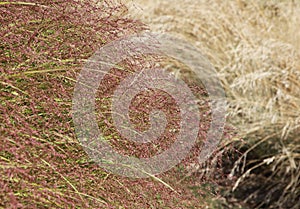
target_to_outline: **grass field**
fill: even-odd
[[[112,1],[86,2],[73,0],[59,1],[42,0],[38,2],[27,0],[22,1],[0,1],[0,117],[0,207],[9,208],[187,208],[300,208],[300,140],[299,136],[300,80],[300,4],[296,1],[222,0],[181,0],[125,1],[125,6]],[[204,164],[197,165],[196,160],[210,122],[208,102],[199,107],[202,120],[197,142],[190,155],[170,171],[147,179],[136,179],[124,178],[108,173],[91,160],[77,140],[72,119],[72,98],[77,76],[86,60],[100,47],[120,37],[146,30],[171,33],[195,46],[206,56],[218,72],[228,100],[227,121],[223,139],[211,159]],[[107,77],[97,95],[97,101],[101,101],[97,107],[99,126],[113,146],[122,153],[144,158],[167,149],[175,136],[178,126],[176,105],[164,97],[159,97],[159,102],[154,101],[155,93],[145,93],[140,101],[133,105],[132,113],[133,121],[146,127],[150,124],[147,116],[150,110],[141,105],[148,102],[153,107],[168,107],[167,116],[174,120],[168,124],[165,135],[161,138],[165,143],[157,142],[143,146],[124,141],[111,124],[110,95],[120,81],[131,72],[138,72],[145,66],[150,66],[157,62],[157,58],[146,59],[139,57],[133,62],[126,60]],[[188,70],[179,65],[177,75],[185,81],[199,100],[207,101],[207,93]],[[170,64],[171,60],[163,60],[162,65]]]

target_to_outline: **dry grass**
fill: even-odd
[[[240,175],[232,189],[243,192],[248,194],[240,197],[257,207],[281,207],[298,208],[300,204],[300,139],[299,134],[300,118],[299,114],[300,104],[300,58],[299,54],[300,46],[300,2],[292,1],[231,0],[227,1],[217,0],[212,1],[206,0],[183,0],[170,3],[170,1],[149,1],[138,0],[130,8],[130,14],[139,18],[149,24],[152,30],[168,32],[184,38],[197,46],[208,57],[220,74],[229,102],[228,119],[236,128],[244,141],[232,142],[235,146],[240,147],[244,154],[236,162],[231,175]]]

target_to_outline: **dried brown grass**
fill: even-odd
[[[299,54],[300,46],[300,2],[296,1],[232,0],[226,1],[216,0],[212,1],[206,0],[194,1],[190,0],[172,1],[156,1],[148,2],[141,0],[134,2],[130,8],[131,15],[138,17],[150,25],[151,30],[171,33],[188,40],[199,48],[210,60],[218,71],[228,97],[228,118],[230,123],[235,126],[243,141],[234,140],[230,143],[239,148],[244,154],[236,161],[230,176],[239,176],[231,190],[246,194],[239,197],[256,207],[291,208],[298,208],[300,204],[300,139],[299,135],[300,118],[299,114],[300,104],[300,58]]]

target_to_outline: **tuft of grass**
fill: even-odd
[[[94,51],[107,42],[127,34],[142,30],[144,26],[139,22],[125,18],[123,14],[127,9],[124,5],[110,1],[100,1],[96,4],[95,2],[71,0],[59,1],[42,0],[37,2],[28,0],[20,1],[7,0],[0,2],[0,81],[0,145],[1,207],[7,207],[20,208],[24,207],[37,208],[53,207],[58,208],[74,207],[94,208],[113,207],[118,201],[116,197],[105,194],[102,182],[107,174],[89,161],[76,139],[71,119],[71,101],[76,75],[82,64]]]
[[[157,176],[148,174],[149,178],[135,180],[117,177],[108,173],[91,161],[76,139],[71,113],[73,89],[76,82],[76,76],[82,65],[96,50],[104,44],[125,35],[141,31],[146,27],[141,23],[125,17],[127,9],[124,5],[109,0],[99,1],[90,1],[70,0],[62,1],[42,0],[37,3],[31,0],[18,1],[8,0],[0,3],[0,80],[0,125],[0,189],[1,207],[29,208],[195,208],[206,205],[206,200],[192,194],[186,185],[194,185],[195,182],[185,182],[181,184],[175,184],[181,176],[180,172],[175,168],[168,173]],[[125,61],[114,69],[117,74],[109,73],[104,83],[97,105],[103,110],[104,118],[99,117],[100,128],[105,132],[107,138],[114,147],[133,155],[148,156],[167,148],[170,139],[176,135],[174,131],[177,121],[172,121],[166,135],[163,139],[167,143],[162,143],[158,140],[149,146],[139,146],[134,144],[122,143],[115,130],[110,126],[110,108],[111,99],[109,94],[120,81],[123,75],[128,75],[126,67],[130,70],[147,66],[143,59]],[[173,100],[152,93],[141,100],[132,106],[132,117],[138,122],[145,120],[143,124],[147,125],[147,117],[150,110],[143,106],[144,102],[166,108],[171,119],[177,112]],[[194,87],[194,91],[201,95],[205,93],[202,89]],[[204,113],[209,111],[206,102],[202,108]],[[207,120],[204,127],[209,126]],[[154,59],[151,64],[158,60]]]

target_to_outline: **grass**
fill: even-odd
[[[174,168],[165,174],[155,175],[148,174],[151,178],[134,180],[120,177],[110,174],[91,161],[76,138],[71,115],[73,90],[77,76],[84,62],[100,47],[104,44],[125,35],[141,31],[146,27],[142,23],[124,17],[126,6],[109,1],[101,1],[97,4],[75,0],[59,1],[42,0],[37,4],[32,1],[10,1],[0,2],[0,14],[1,18],[0,41],[0,96],[1,100],[0,111],[0,172],[1,176],[0,183],[0,207],[25,208],[202,208],[208,204],[202,196],[196,195],[189,189],[188,185],[194,186],[195,182],[188,178],[178,183],[185,174],[185,169]],[[134,151],[139,146],[118,143],[122,138],[115,138],[117,134],[110,126],[106,126],[107,137],[118,150],[127,152]],[[135,154],[143,154],[150,155],[166,147],[164,143],[156,143],[151,153],[145,148],[139,148]],[[132,66],[129,61],[115,69],[116,73],[124,71],[124,67],[136,69],[143,66],[148,61],[141,59],[139,66]],[[99,116],[102,109],[104,114],[110,113],[105,105],[110,102],[106,92],[99,92],[102,97],[107,100],[99,108]],[[112,72],[107,79],[107,88],[110,92],[114,86],[108,85],[110,81],[117,81],[121,77],[114,76]],[[201,96],[205,91],[195,87],[195,92]],[[216,195],[206,191],[208,198]],[[196,154],[201,142],[194,151]],[[136,116],[143,118],[148,114]]]
[[[178,122],[174,120],[167,126],[166,135],[152,144],[143,146],[125,141],[113,127],[109,107],[111,102],[109,95],[124,76],[160,61],[163,67],[177,66],[176,75],[184,80],[203,103],[199,108],[203,120],[198,142],[181,164],[167,172],[148,179],[130,179],[118,177],[108,173],[91,161],[76,139],[71,114],[73,88],[83,63],[102,45],[123,36],[144,30],[145,25],[128,17],[129,13],[125,6],[108,0],[97,3],[72,0],[60,1],[41,0],[38,5],[30,1],[0,1],[1,36],[0,45],[0,139],[1,207],[29,208],[80,208],[227,208],[299,208],[300,182],[299,110],[300,71],[299,54],[300,47],[299,20],[300,5],[297,1],[221,0],[201,0],[197,1],[185,0],[172,4],[167,1],[154,1],[139,17],[154,30],[167,31],[188,40],[205,54],[218,71],[228,98],[228,122],[232,128],[227,128],[222,142],[210,160],[201,166],[195,163],[210,120],[207,94],[190,72],[181,65],[155,57],[145,59],[141,58],[133,64],[127,59],[111,72],[103,83],[104,91],[99,91],[97,101],[102,101],[97,108],[99,125],[112,145],[121,153],[144,157],[148,157],[167,148],[175,136]],[[145,93],[140,95],[140,102],[133,105],[131,111],[134,122],[148,126],[147,115],[151,109],[138,105],[147,102],[154,106],[159,104],[152,99],[158,95]],[[164,105],[170,108],[166,112],[170,118],[176,119],[176,105]],[[163,104],[173,104],[163,96],[159,100]]]
[[[240,176],[230,188],[237,197],[249,203],[251,207],[264,208],[298,208],[300,193],[299,182],[300,154],[299,127],[299,110],[300,104],[299,97],[300,87],[299,76],[300,72],[299,53],[300,48],[299,17],[300,6],[298,1],[284,1],[235,0],[223,1],[219,0],[209,1],[196,1],[184,0],[171,4],[167,1],[160,1],[148,2],[141,0],[129,10],[148,24],[154,31],[166,31],[190,41],[190,43],[197,46],[207,56],[218,71],[228,97],[229,103],[228,119],[243,140],[232,140],[228,143],[239,149],[242,155],[236,158],[230,177]]]

